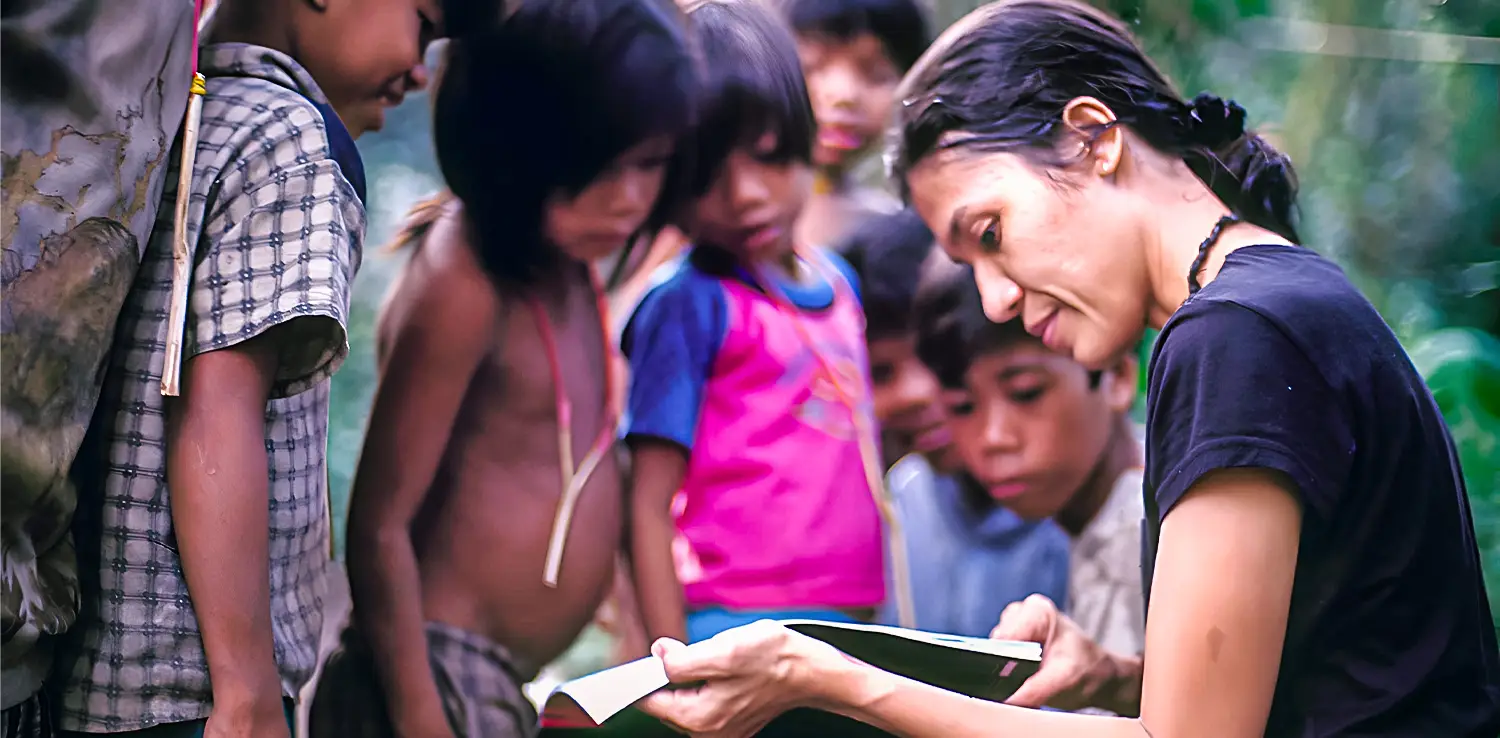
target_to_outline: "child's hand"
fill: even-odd
[[[990,635],[992,639],[1037,642],[1043,644],[1043,659],[1039,671],[1029,679],[1007,700],[1008,704],[1030,707],[1048,706],[1069,710],[1101,705],[1111,685],[1121,677],[1119,661],[1091,639],[1047,597],[1035,593],[1025,600],[1008,605]]]

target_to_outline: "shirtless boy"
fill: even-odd
[[[353,601],[353,622],[327,666],[313,706],[312,733],[317,736],[465,736],[491,738],[535,735],[538,719],[520,688],[575,640],[609,590],[622,537],[621,471],[616,462],[605,310],[591,263],[620,248],[632,235],[660,224],[669,203],[662,195],[675,140],[691,119],[691,68],[678,13],[666,0],[598,0],[584,9],[557,3],[525,3],[495,31],[474,31],[452,43],[435,101],[435,150],[453,196],[427,208],[409,263],[387,300],[379,326],[380,381],[351,500],[348,561]],[[518,115],[515,100],[548,100]]]

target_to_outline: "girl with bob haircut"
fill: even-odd
[[[1254,736],[1495,736],[1500,730],[1500,657],[1480,570],[1472,520],[1454,446],[1433,398],[1389,327],[1337,266],[1300,245],[1294,217],[1296,179],[1288,159],[1246,128],[1243,108],[1211,95],[1182,98],[1119,21],[1076,0],[1011,0],[982,7],[948,30],[905,79],[889,160],[893,174],[950,257],[973,265],[987,315],[998,322],[1018,318],[1051,348],[1097,370],[1136,345],[1147,324],[1161,329],[1150,368],[1146,442],[1146,640],[1143,654],[1107,653],[1043,597],[1008,607],[994,637],[1044,642],[1043,667],[1004,705],[966,698],[849,661],[824,645],[765,622],[689,647],[663,640],[654,647],[672,680],[697,686],[651,696],[643,708],[694,735],[741,736],[788,707],[809,705],[844,714],[903,736],[1235,738]],[[1122,717],[1025,710],[1042,704],[1068,709],[1100,706]]]
[[[632,561],[645,629],[650,635],[697,641],[764,617],[807,617],[845,621],[872,618],[885,595],[881,521],[864,461],[874,443],[864,338],[864,319],[847,264],[825,250],[796,247],[793,229],[809,194],[815,125],[791,32],[770,7],[747,0],[709,0],[688,7],[689,28],[707,62],[690,203],[677,221],[693,245],[688,253],[662,271],[626,326],[622,343],[632,374],[625,437],[632,451]]]
[[[637,238],[649,238],[676,206],[674,151],[693,121],[697,72],[679,10],[667,0],[590,0],[586,2],[523,2],[505,18],[463,28],[449,46],[433,104],[436,153],[451,192],[419,208],[405,236],[411,258],[386,300],[378,326],[379,382],[350,502],[348,558],[353,604],[352,623],[325,669],[312,710],[313,736],[447,735],[491,738],[536,735],[538,718],[521,687],[573,643],[608,593],[624,533],[622,471],[615,453],[618,393],[609,368],[613,351],[597,264]]]

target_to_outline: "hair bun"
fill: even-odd
[[[1205,92],[1197,95],[1192,101],[1190,107],[1190,129],[1194,140],[1210,149],[1216,149],[1240,139],[1245,133],[1246,110],[1233,100],[1226,101],[1210,93]]]

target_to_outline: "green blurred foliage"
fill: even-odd
[[[1188,95],[1206,89],[1237,100],[1250,112],[1252,125],[1269,134],[1295,161],[1302,181],[1303,237],[1309,245],[1341,263],[1392,324],[1435,391],[1461,454],[1496,614],[1500,614],[1500,345],[1500,158],[1500,3],[1493,0],[1094,0],[1131,23],[1156,60]],[[424,95],[391,114],[385,132],[360,140],[372,184],[366,257],[355,289],[350,358],[335,379],[330,471],[335,496],[336,536],[342,556],[343,512],[376,377],[373,354],[374,315],[401,259],[379,250],[411,203],[440,186],[428,139],[430,128]],[[980,4],[971,0],[931,0],[940,28]],[[1143,378],[1150,342],[1142,344]]]

